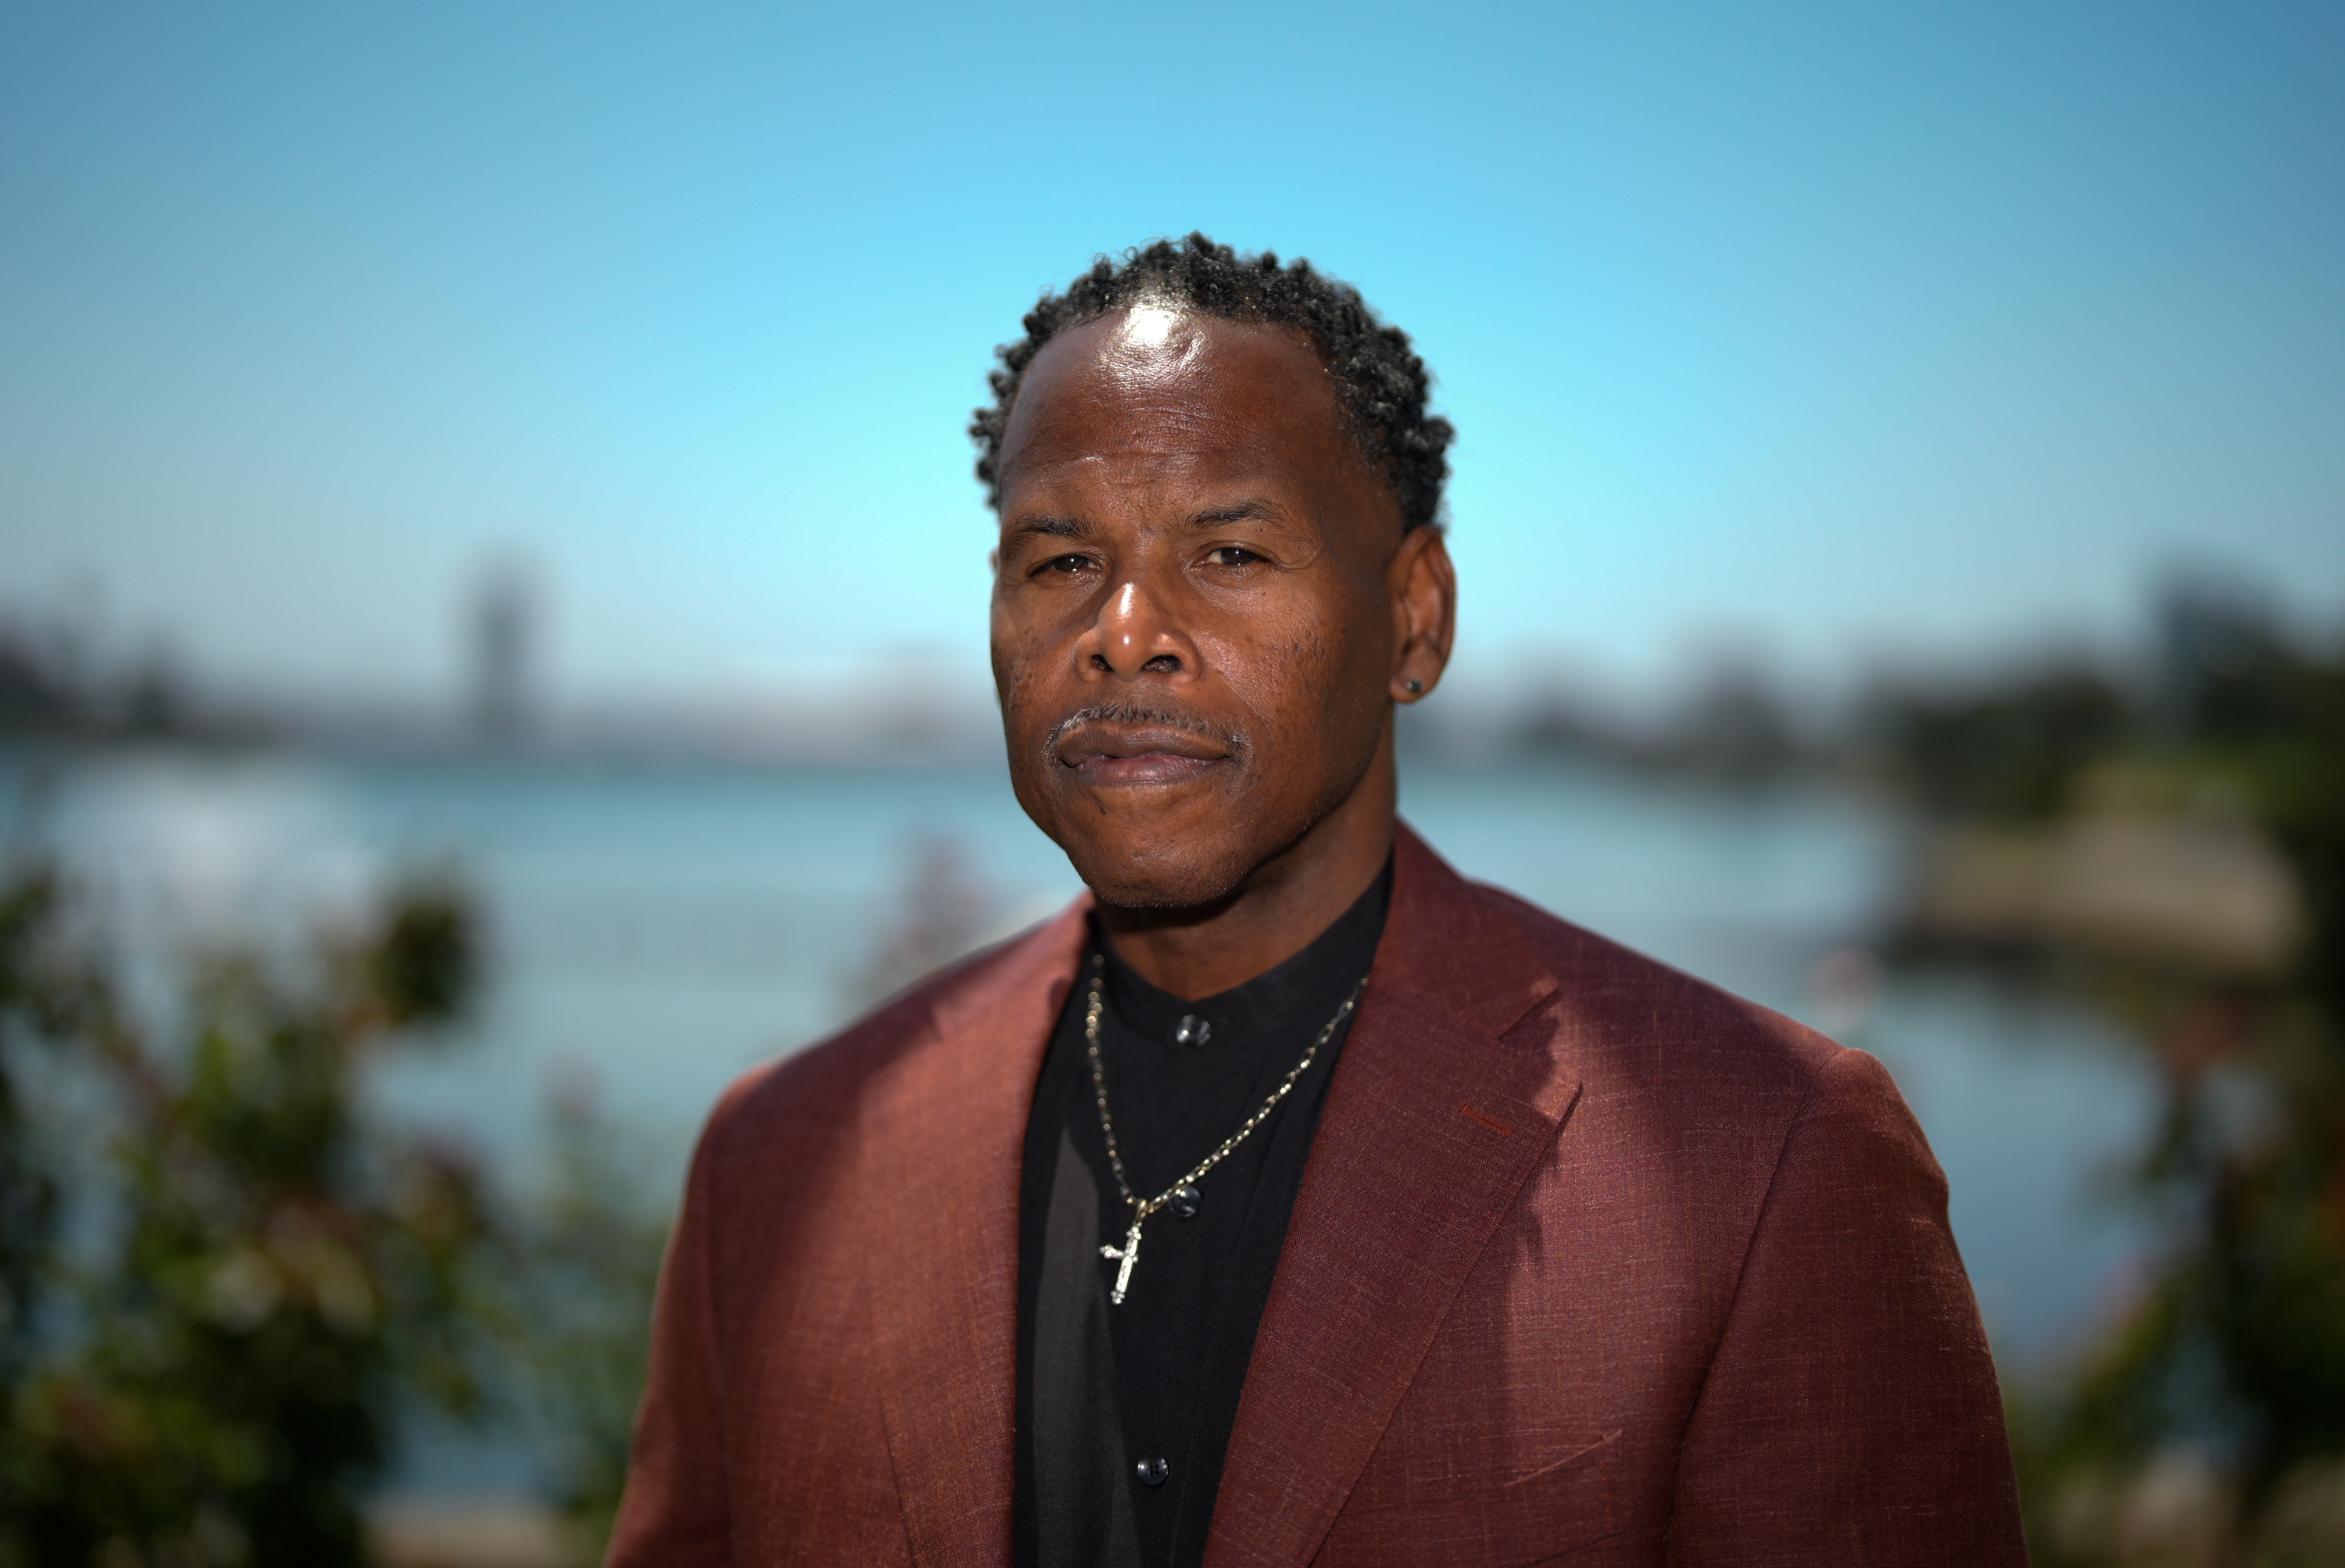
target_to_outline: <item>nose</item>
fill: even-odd
[[[1088,679],[1114,678],[1133,679],[1144,675],[1176,676],[1195,671],[1197,664],[1195,647],[1166,613],[1157,598],[1135,576],[1116,585],[1102,601],[1097,616],[1077,642],[1073,650],[1081,674]]]

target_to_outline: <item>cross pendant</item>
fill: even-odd
[[[1122,1249],[1104,1245],[1101,1247],[1101,1257],[1110,1259],[1121,1259],[1115,1282],[1111,1290],[1111,1304],[1120,1305],[1124,1298],[1137,1257],[1140,1242],[1142,1222],[1136,1217],[1129,1228]]]

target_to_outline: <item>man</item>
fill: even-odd
[[[1193,237],[1099,266],[1030,315],[973,426],[999,517],[991,647],[1016,794],[1091,891],[1056,921],[937,975],[833,1039],[736,1084],[703,1136],[668,1264],[614,1563],[1410,1564],[2024,1563],[1995,1380],[1925,1141],[1876,1062],[1455,874],[1396,820],[1395,709],[1436,686],[1451,645],[1455,580],[1436,522],[1450,427],[1426,415],[1424,367],[1349,288]]]

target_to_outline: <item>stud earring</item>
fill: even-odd
[[[1425,688],[1422,681],[1416,679],[1409,679],[1405,683],[1406,691],[1413,696],[1422,694]]]

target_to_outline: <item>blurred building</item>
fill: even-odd
[[[509,558],[491,564],[475,583],[465,619],[468,728],[475,741],[493,746],[512,745],[525,738],[533,724],[538,606],[531,575],[522,562]]]

